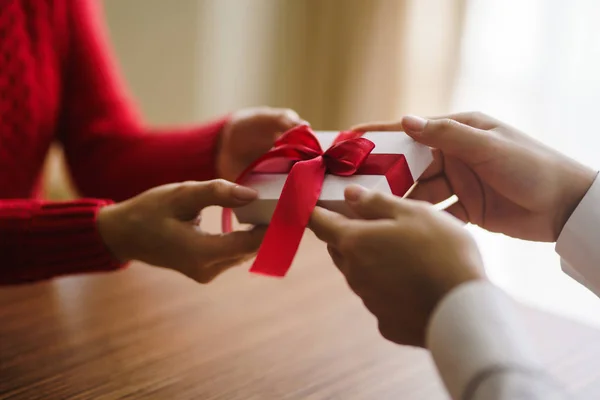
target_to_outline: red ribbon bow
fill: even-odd
[[[370,154],[376,145],[369,140],[361,137],[362,133],[350,131],[340,133],[330,148],[324,152],[310,127],[303,125],[292,129],[282,135],[275,143],[274,147],[246,168],[235,182],[240,183],[251,173],[289,173],[284,185],[262,245],[250,272],[283,277],[291,265],[312,212],[320,196],[326,173],[342,176],[350,176],[355,174],[374,175],[385,175],[393,193],[397,195],[403,195],[414,182],[403,155],[397,154]],[[222,216],[223,232],[231,232],[231,210],[225,209]]]

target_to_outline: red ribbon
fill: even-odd
[[[247,167],[235,182],[240,183],[251,173],[288,173],[288,175],[261,247],[250,271],[272,276],[283,277],[290,267],[312,212],[320,196],[326,173],[342,176],[361,175],[385,175],[393,194],[400,196],[408,190],[414,182],[404,156],[400,154],[370,154],[375,147],[373,142],[361,137],[361,132],[347,131],[339,134],[330,148],[323,152],[318,140],[310,128],[303,125],[292,129],[282,135],[276,142],[273,148]],[[223,232],[231,232],[231,209],[224,209],[222,217]]]

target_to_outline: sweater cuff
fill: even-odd
[[[105,244],[97,228],[96,218],[99,210],[104,206],[109,205],[113,201],[105,200],[83,199],[69,202],[37,202],[37,208],[33,208],[25,231],[24,246],[21,250],[22,262],[16,269],[16,280],[20,282],[28,282],[42,280],[65,275],[116,270],[126,265],[115,258]]]

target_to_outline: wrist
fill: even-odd
[[[96,222],[98,231],[104,243],[113,256],[122,263],[130,261],[130,257],[127,256],[126,245],[126,235],[124,231],[124,221],[120,216],[120,210],[122,206],[119,204],[111,204],[103,207],[97,212]]]
[[[483,282],[488,280],[483,274],[466,274],[461,276],[457,276],[451,280],[446,280],[443,282],[435,282],[436,284],[434,288],[430,293],[429,300],[422,320],[423,326],[421,341],[419,345],[425,348],[427,326],[428,328],[436,312],[446,300],[449,297],[460,288],[478,281]]]
[[[487,278],[483,273],[475,273],[471,271],[465,271],[464,273],[458,274],[451,280],[445,282],[438,287],[437,296],[438,301],[440,301],[456,288],[466,283]]]
[[[436,300],[427,316],[427,320],[426,325],[430,325],[431,321],[439,308],[445,303],[447,299],[462,288],[476,283],[486,282],[490,282],[488,278],[485,275],[482,274],[478,275],[474,275],[460,279],[455,280],[451,285],[446,285],[443,290],[439,291],[436,297]]]
[[[483,262],[480,252],[470,236],[464,236],[468,241],[462,246],[456,247],[459,251],[454,255],[457,257],[450,257],[446,262],[445,268],[441,268],[438,273],[438,278],[433,281],[433,299],[435,300],[431,308],[431,312],[453,291],[458,287],[470,282],[481,280],[487,280]]]
[[[434,301],[431,308],[431,312],[452,292],[457,288],[467,283],[482,280],[488,280],[484,273],[473,273],[475,272],[465,270],[465,271],[455,275],[451,278],[447,278],[442,281],[437,283],[432,297]]]

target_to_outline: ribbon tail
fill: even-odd
[[[249,271],[277,277],[284,277],[292,263],[313,210],[317,203],[322,189],[326,168],[323,157],[321,156],[309,160],[297,162],[292,168],[285,183],[267,231],[254,263]]]
[[[399,160],[386,171],[385,175],[393,195],[403,197],[414,184],[414,180],[406,159],[402,154]]]
[[[222,233],[230,233],[232,230],[232,210],[228,208],[223,208],[221,218]]]

